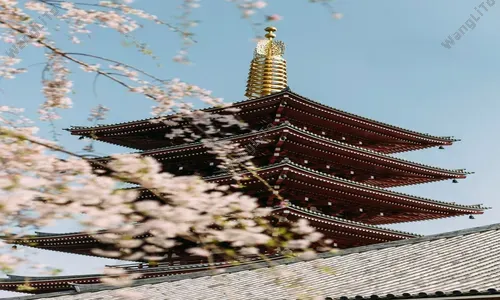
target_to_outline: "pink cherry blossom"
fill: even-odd
[[[283,19],[283,16],[281,16],[277,14],[273,14],[268,16],[267,15],[267,20],[270,21],[279,21]]]
[[[313,251],[310,247],[321,240],[322,234],[317,232],[304,220],[289,224],[288,235],[276,235],[270,220],[271,208],[260,208],[257,199],[229,187],[207,182],[196,176],[176,176],[162,171],[162,164],[153,158],[136,154],[112,155],[104,160],[92,161],[66,149],[55,142],[40,138],[32,121],[24,117],[22,109],[1,105],[0,111],[0,233],[20,236],[37,227],[46,226],[62,219],[78,219],[85,231],[103,243],[116,246],[104,249],[93,249],[93,254],[114,258],[159,260],[166,251],[186,242],[190,254],[207,257],[215,254],[235,252],[231,259],[258,255],[272,243],[293,250],[307,258],[312,257]],[[31,0],[21,3],[14,0],[0,0],[0,38],[9,45],[8,56],[0,56],[0,77],[11,79],[28,70],[20,67],[22,62],[17,56],[24,47],[41,47],[45,52],[45,68],[42,79],[42,92],[44,99],[38,110],[41,120],[52,122],[60,117],[60,110],[72,109],[73,78],[69,69],[105,77],[109,84],[116,84],[154,103],[151,112],[157,122],[174,128],[165,138],[182,138],[187,142],[199,141],[220,162],[218,167],[231,175],[236,182],[251,174],[255,175],[256,168],[251,161],[252,157],[243,147],[220,136],[220,128],[235,126],[244,129],[246,125],[233,116],[238,110],[203,87],[178,79],[161,79],[139,68],[98,55],[65,51],[53,40],[43,18],[52,18],[66,23],[68,29],[64,32],[78,48],[81,38],[92,33],[90,29],[97,27],[127,35],[144,26],[144,22],[162,25],[180,34],[183,46],[173,60],[189,64],[188,49],[193,43],[191,30],[197,22],[190,19],[191,12],[200,6],[200,0],[183,0],[181,7],[182,14],[180,27],[167,24],[154,15],[130,6],[132,1],[102,1],[94,6],[86,6],[78,2],[57,1],[58,10],[44,2]],[[240,9],[242,16],[250,20],[267,8],[267,1],[241,0],[229,0]],[[104,271],[106,278],[102,280],[108,284],[129,284],[137,277],[125,273],[120,269],[109,268]],[[0,254],[0,269],[7,271],[24,260],[15,253]],[[91,110],[88,120],[95,125],[104,119],[108,110],[103,104]],[[125,183],[150,191],[151,197],[137,201],[141,191],[135,189],[118,189]],[[225,109],[221,114],[193,109],[201,104]],[[269,22],[283,19],[278,15],[267,16]],[[8,230],[14,226],[17,228],[15,234]],[[176,126],[183,122],[193,126]],[[105,233],[95,234],[104,227]],[[140,235],[147,235],[144,239],[136,238]],[[93,150],[92,143],[86,149]]]

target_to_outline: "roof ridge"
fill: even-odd
[[[190,270],[214,266],[215,267],[219,266],[230,265],[234,263],[238,263],[242,265],[248,264],[252,264],[256,261],[260,262],[265,261],[260,257],[252,257],[242,261],[234,260],[229,260],[221,262],[205,263],[194,263],[183,265],[173,265],[157,266],[153,268],[136,269],[132,270],[139,274],[144,274],[162,272]],[[101,278],[107,275],[103,273],[98,274],[76,274],[70,275],[48,276],[29,276],[6,274],[9,278],[0,278],[0,283],[13,282],[29,279],[40,281],[48,281],[70,279],[94,278],[95,277]],[[133,263],[125,265],[107,265],[108,268],[122,268],[122,266],[129,267],[139,266],[140,264],[147,265],[147,263],[138,263],[132,264]],[[277,254],[267,256],[267,259],[274,260],[286,258],[284,255]]]
[[[318,258],[311,261],[321,263],[325,259],[345,256],[358,253],[374,251],[374,255],[378,255],[375,251],[407,245],[414,245],[431,241],[436,241],[442,239],[446,239],[491,231],[496,231],[500,229],[500,224],[492,224],[484,226],[431,235],[424,237],[392,242],[377,244],[373,245],[342,250],[332,253],[319,254]],[[121,287],[114,287],[101,284],[88,284],[84,285],[74,285],[74,291],[58,292],[47,294],[17,297],[8,299],[28,300],[33,299],[48,298],[60,296],[78,295],[89,292],[95,292],[118,289]],[[200,272],[176,275],[158,278],[141,279],[135,281],[130,285],[133,287],[164,283],[181,281],[186,279],[190,280],[198,278],[214,276],[214,271],[202,271]],[[248,265],[228,267],[222,275],[236,273],[243,271],[250,271],[258,269],[263,269],[271,267],[268,263],[258,263]],[[305,261],[295,258],[282,259],[276,260],[272,265],[281,266]],[[369,299],[369,295],[370,291],[362,293],[357,299]],[[423,292],[436,291],[440,291],[439,287],[432,287],[429,289],[423,290]],[[387,299],[394,298],[392,294],[387,294]],[[441,292],[436,292],[436,296],[445,295]],[[339,296],[331,299],[346,299]],[[406,294],[401,294],[402,298],[410,298],[405,296]],[[449,291],[451,292],[454,287],[453,285]],[[387,292],[396,291],[392,289]],[[449,295],[456,295],[454,292]],[[469,271],[467,274],[473,273]]]
[[[461,230],[431,235],[423,237],[384,243],[376,244],[336,251],[331,253],[318,254],[318,258],[312,261],[339,256],[344,256],[357,253],[373,251],[402,246],[455,237],[459,236],[500,229],[500,224],[493,224],[484,226]],[[140,286],[148,284],[153,284],[178,281],[186,279],[192,279],[211,276],[215,274],[210,271],[195,272],[197,273],[174,275],[161,278],[153,278],[135,281],[131,286]],[[237,266],[227,268],[223,274],[226,274],[259,269],[271,267],[266,263],[258,263],[251,265]],[[116,289],[116,287],[111,287],[100,284],[88,284],[86,285],[75,285],[76,290],[80,293],[91,292]],[[284,265],[301,262],[305,260],[298,258],[286,258],[274,261],[274,265]],[[62,293],[58,295],[64,295],[69,293]],[[23,299],[33,299],[31,298],[20,298]]]
[[[496,230],[500,230],[500,223],[495,223],[493,224],[469,228],[447,232],[423,236],[409,239],[393,241],[384,243],[363,246],[340,250],[338,253],[326,253],[318,254],[318,256],[322,258],[326,258],[334,256],[341,256],[351,254],[383,249],[427,242],[443,239],[453,238],[454,237]]]

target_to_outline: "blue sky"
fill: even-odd
[[[407,159],[446,168],[466,168],[477,173],[454,185],[451,181],[400,188],[396,190],[439,200],[468,204],[482,203],[493,208],[474,220],[463,217],[434,221],[400,224],[391,227],[423,234],[430,234],[496,223],[500,214],[497,203],[500,162],[498,148],[500,78],[498,54],[500,50],[500,4],[491,7],[477,23],[477,28],[468,31],[450,50],[440,44],[463,25],[481,2],[466,0],[412,0],[398,1],[381,0],[335,1],[334,8],[345,15],[342,20],[333,20],[322,6],[303,0],[270,0],[270,4],[264,11],[268,14],[279,12],[285,18],[276,24],[278,38],[286,43],[289,85],[293,91],[325,104],[360,115],[417,131],[460,138],[461,142],[444,150],[432,149],[398,155]],[[139,66],[163,78],[177,77],[209,89],[229,102],[243,100],[247,73],[254,45],[251,41],[253,34],[247,21],[240,19],[237,9],[225,1],[205,0],[194,16],[203,22],[195,30],[198,42],[191,50],[192,66],[174,64],[171,60],[179,47],[179,38],[165,27],[148,26],[138,32],[138,37],[149,44],[163,65],[160,69],[151,58],[140,55],[135,49],[121,46],[121,38],[112,32],[100,30],[90,39],[83,38],[83,46],[70,45],[65,37],[56,34],[55,38],[65,49],[102,55]],[[73,78],[75,82],[74,109],[64,113],[64,118],[56,123],[62,145],[78,152],[85,144],[60,129],[73,125],[89,125],[86,119],[91,108],[101,103],[111,108],[108,123],[147,118],[153,103],[133,95],[103,79],[97,80],[95,96],[92,85],[93,77],[76,69]],[[41,66],[32,66],[30,72],[13,81],[0,81],[0,104],[27,107],[29,116],[35,117],[36,109],[43,99],[40,90]],[[99,268],[114,261],[43,251],[26,250],[41,262],[64,269],[64,274],[98,273]],[[163,20],[174,20],[175,8],[179,1],[141,0],[136,5],[157,14]],[[43,61],[40,49],[24,49],[21,55],[25,66]],[[77,227],[65,222],[46,230],[57,232],[75,231]],[[97,143],[97,152],[104,154],[128,150]],[[50,138],[50,128],[42,123],[42,133]],[[34,275],[32,271],[22,269],[16,272]],[[6,48],[0,44],[0,54]]]

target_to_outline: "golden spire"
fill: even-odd
[[[268,33],[264,36],[268,39],[266,40],[259,41],[255,49],[253,58],[251,64],[247,83],[247,87],[245,95],[249,98],[257,98],[279,92],[287,87],[287,81],[286,62],[283,56],[285,50],[285,46],[283,42],[273,40],[277,36],[273,33],[277,30],[275,27],[268,27],[264,30]]]

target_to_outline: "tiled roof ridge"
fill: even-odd
[[[267,128],[253,132],[236,135],[219,139],[222,141],[234,139],[238,139],[258,134],[262,134],[284,128],[289,128],[322,140],[338,145],[342,147],[349,148],[385,159],[402,162],[417,168],[429,169],[438,172],[443,172],[454,173],[462,175],[470,175],[475,173],[473,172],[468,172],[463,169],[450,169],[432,166],[396,157],[376,151],[343,142],[322,136],[296,126],[288,122],[284,122],[271,128]],[[160,151],[165,151],[179,149],[186,147],[202,146],[202,142],[192,142],[184,144],[164,147],[133,152],[129,154],[148,154]],[[97,159],[105,159],[110,158],[110,156],[106,156]]]
[[[450,300],[489,299],[496,299],[500,298],[500,289],[492,288],[485,289],[455,290],[450,290],[430,292],[425,292],[396,294],[385,294],[366,296],[358,296],[348,297],[344,296],[332,298],[333,297],[325,297],[324,300],[373,300],[380,299],[378,300],[413,299],[422,299],[424,298],[429,299],[444,298]],[[103,291],[117,288],[104,288],[97,290],[82,290],[74,284],[71,284],[75,290],[69,291],[49,293],[38,295],[15,297],[3,298],[9,300],[23,300],[46,299],[56,297],[76,295],[87,292],[89,293]],[[157,283],[168,282],[166,281],[155,282]],[[76,289],[80,290],[77,293]]]
[[[249,103],[283,95],[292,95],[301,99],[322,107],[333,111],[337,113],[363,121],[385,127],[394,129],[418,136],[421,136],[434,139],[455,142],[460,140],[452,137],[438,136],[407,129],[401,127],[378,121],[351,113],[323,104],[319,102],[303,96],[290,90],[284,91],[260,98],[243,100],[231,103],[232,106],[244,103]],[[139,120],[110,124],[106,124],[94,126],[71,126],[70,128],[66,128],[67,131],[78,130],[85,130],[102,128],[106,127],[119,126],[127,124],[139,123],[147,121],[162,119],[167,117],[176,116],[173,113],[172,115],[149,118]],[[218,109],[218,107],[211,107],[199,110],[203,111],[209,111]]]
[[[153,267],[146,267],[142,269],[137,269],[129,270],[131,274],[142,274],[146,275],[149,273],[158,273],[172,271],[187,271],[202,268],[216,267],[227,266],[231,267],[231,264],[247,265],[256,263],[257,262],[265,262],[267,259],[272,261],[285,259],[286,256],[278,254],[267,255],[266,259],[259,257],[247,258],[241,261],[235,260],[229,260],[220,262],[204,263],[195,263],[183,265],[161,265]],[[64,275],[60,276],[26,276],[6,274],[9,278],[0,278],[0,283],[8,283],[27,280],[49,281],[72,279],[101,278],[107,276],[103,273],[99,274]],[[120,264],[116,266],[112,265],[108,265],[105,267],[114,268],[120,268]],[[129,266],[137,266],[140,264],[147,265],[147,263],[136,263]],[[164,275],[168,277],[173,275]]]
[[[318,254],[319,257],[324,258],[340,255],[340,256],[356,253],[360,253],[375,250],[380,250],[388,248],[397,247],[407,245],[433,241],[461,236],[495,230],[500,230],[500,223],[495,223],[493,224],[457,230],[449,232],[427,235],[420,237],[409,239],[393,241],[385,243],[375,244],[364,246],[357,247],[341,250],[340,253],[328,253]]]
[[[319,258],[314,260],[329,258],[336,256],[345,256],[351,254],[373,251],[402,246],[409,245],[450,238],[500,229],[500,224],[493,224],[484,226],[461,230],[427,236],[423,237],[397,241],[353,248],[331,253],[319,254]],[[76,291],[54,293],[41,295],[12,298],[13,299],[24,300],[44,298],[49,298],[59,296],[79,294],[83,293],[117,289],[117,287],[112,287],[100,284],[89,284],[87,285],[74,285]],[[139,286],[178,281],[188,279],[194,279],[204,277],[213,276],[213,272],[209,271],[195,272],[197,273],[175,275],[159,278],[153,278],[135,281],[131,286]],[[253,265],[238,266],[227,268],[224,274],[255,270],[261,268],[268,268],[270,264],[264,263],[258,263]],[[304,261],[297,258],[290,258],[288,259],[278,260],[273,263],[276,265],[285,265]],[[351,298],[345,297],[325,298],[328,299],[335,299],[346,300]],[[436,296],[445,296],[444,292],[436,292]],[[485,292],[493,292],[493,290],[488,290]],[[379,296],[378,298],[383,298],[386,296]],[[358,299],[365,299],[364,296]],[[409,295],[404,295],[407,299]],[[389,298],[397,298],[395,297],[386,297]]]
[[[490,207],[483,207],[479,204],[480,205],[466,205],[449,202],[435,200],[418,196],[416,196],[400,192],[393,191],[363,183],[361,183],[346,179],[334,176],[318,171],[290,161],[285,158],[285,159],[279,162],[265,166],[259,167],[259,170],[262,170],[282,166],[289,166],[298,168],[306,171],[311,172],[324,177],[330,178],[334,180],[343,182],[348,184],[355,185],[380,192],[391,194],[401,197],[411,198],[422,201],[432,203],[439,205],[450,206],[454,207],[471,209],[478,210],[483,210],[490,209]],[[228,174],[226,173],[209,176],[203,178],[205,179],[215,179],[215,178],[228,176]]]

